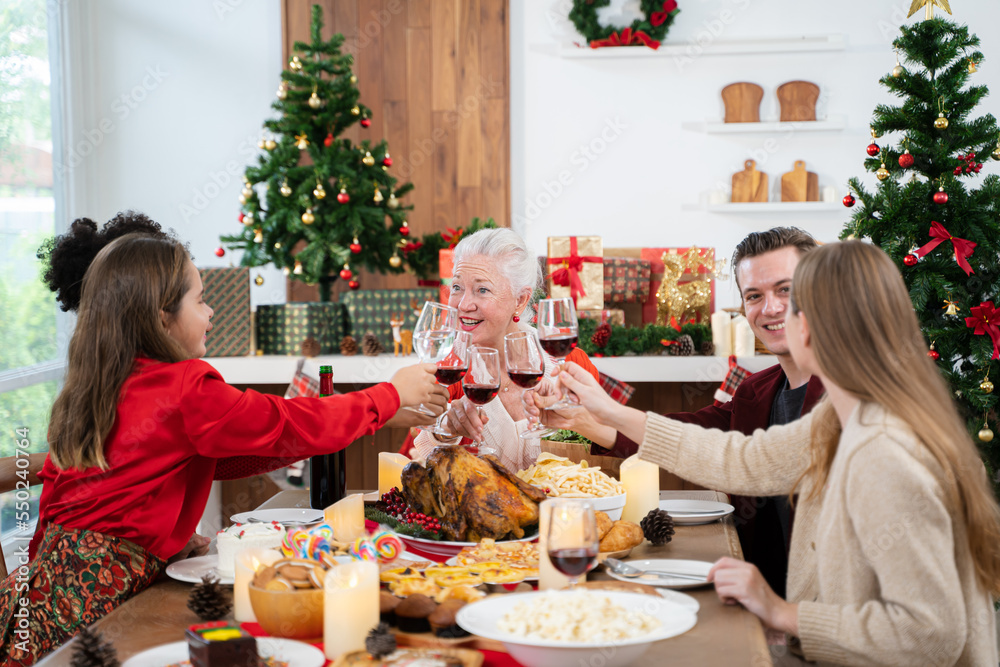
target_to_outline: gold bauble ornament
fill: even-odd
[[[389,208],[396,209],[399,205],[399,201],[396,197],[394,193],[390,193],[389,199],[387,204]]]
[[[265,147],[265,142],[264,138],[262,138],[258,141],[257,145],[259,149],[264,149]]]
[[[288,184],[285,179],[279,189],[282,196],[287,197],[292,194],[292,190]]]
[[[355,84],[357,83],[357,78],[356,76],[352,74],[349,80],[350,80],[350,83]]]
[[[244,224],[247,226],[251,225],[254,221],[254,214],[251,212],[247,212],[244,217]]]
[[[884,162],[876,172],[876,177],[882,182],[890,176],[890,172],[886,168]]]
[[[301,215],[301,219],[304,224],[309,225],[313,223],[316,218],[312,212],[311,206]]]
[[[246,204],[247,200],[247,198],[242,194],[238,198],[241,205],[242,205]]]
[[[241,193],[243,197],[250,198],[253,194],[253,190],[249,183],[246,183],[243,188]]]
[[[299,71],[302,69],[302,65],[301,61],[298,56],[293,56],[290,62],[289,66],[291,70],[295,71]]]
[[[894,78],[897,78],[902,75],[905,70],[901,65],[897,64],[892,69],[891,73]]]
[[[401,266],[402,262],[401,258],[397,255],[390,256],[389,263],[392,268],[397,268]]]
[[[306,133],[295,136],[297,146],[300,150],[304,150],[308,148],[309,143]]]
[[[296,275],[300,275],[303,273],[303,269],[301,263],[298,261],[296,261],[292,273]]]
[[[280,100],[286,99],[287,95],[287,91],[288,91],[286,82],[282,81],[279,86],[276,92],[276,97]]]
[[[980,390],[987,394],[992,393],[994,389],[993,383],[987,379],[980,383]]]
[[[369,151],[366,151],[365,155],[362,159],[363,164],[366,166],[373,166],[375,162],[374,158]]]
[[[993,431],[989,427],[985,427],[979,431],[978,436],[981,441],[985,443],[988,443],[992,441],[994,437]]]
[[[934,122],[934,128],[941,130],[947,129],[949,125],[949,121],[945,116],[942,111]]]
[[[873,139],[877,139],[881,137],[881,134],[876,131],[872,126],[870,129],[870,134]]]
[[[263,238],[262,229],[258,228],[254,230],[255,232],[254,243],[258,243],[258,244],[263,242]]]
[[[379,203],[383,201],[384,197],[379,189],[376,184],[374,191],[373,200],[375,203]]]
[[[992,151],[991,155],[994,160],[1000,161],[1000,144],[998,144],[996,148]]]
[[[287,276],[291,274],[291,270],[287,266],[282,268],[282,271],[285,276]]]
[[[354,116],[360,115],[360,108],[357,106],[353,106],[350,111],[352,115],[356,115]]]
[[[267,139],[264,143],[264,147],[266,150],[271,151],[275,149],[277,144],[275,140],[271,139]]]
[[[325,198],[327,193],[323,187],[322,183],[317,183],[317,187],[313,190],[313,194],[317,199],[321,200]]]
[[[261,274],[257,274],[254,280],[255,284],[258,286],[263,286],[264,282],[264,278]]]
[[[308,100],[308,105],[313,109],[318,109],[322,104],[322,102],[315,91],[314,91]]]
[[[276,249],[280,249],[282,248],[282,244],[279,240],[279,242],[275,242],[273,247]]]

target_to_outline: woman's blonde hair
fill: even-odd
[[[49,430],[50,457],[59,469],[109,468],[104,453],[104,443],[115,421],[120,392],[139,355],[165,362],[177,362],[187,357],[183,347],[168,335],[161,318],[161,310],[173,316],[180,307],[181,300],[188,288],[185,271],[189,258],[183,246],[172,239],[158,238],[143,234],[129,234],[112,242],[100,251],[84,275],[76,327],[70,343],[65,383],[53,406]]]
[[[818,369],[831,382],[864,402],[876,403],[905,422],[942,468],[944,489],[954,517],[965,522],[978,579],[985,589],[1000,595],[1000,512],[982,463],[955,406],[949,388],[930,358],[907,290],[897,267],[879,247],[859,241],[829,244],[804,255],[795,270],[790,308],[794,314],[805,313]],[[831,404],[825,400],[813,416],[812,463],[799,481],[809,479],[812,497],[823,489],[837,449],[841,428]]]

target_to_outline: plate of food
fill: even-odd
[[[684,589],[704,586],[708,584],[707,576],[714,563],[705,561],[674,559],[648,559],[646,560],[631,560],[621,565],[633,568],[638,572],[649,572],[649,574],[637,574],[630,572],[621,575],[605,563],[607,574],[616,580],[639,583],[651,586],[678,589]],[[669,576],[674,572],[678,576]]]
[[[595,510],[605,511],[613,521],[620,519],[626,502],[626,494],[623,484],[602,471],[599,466],[589,466],[586,460],[576,463],[567,458],[548,452],[542,452],[535,463],[516,474],[522,481],[540,488],[550,497],[590,499]]]
[[[539,558],[538,543],[519,541],[497,543],[491,539],[485,539],[476,545],[464,548],[455,556],[445,561],[445,565],[452,566],[480,567],[499,564],[522,572],[524,576],[522,580],[533,581],[538,579]]]
[[[659,508],[668,512],[676,525],[698,525],[711,523],[731,514],[734,512],[734,507],[730,504],[714,501],[673,499],[669,500],[660,500]]]
[[[269,667],[322,667],[326,661],[324,654],[318,648],[299,641],[269,637],[260,637],[255,640],[259,656],[268,660],[265,664]],[[179,641],[149,649],[133,656],[123,663],[122,667],[186,667],[191,664],[189,660],[189,647],[187,641]]]
[[[173,562],[167,566],[166,571],[168,576],[178,581],[189,583],[201,583],[204,575],[213,575],[219,579],[219,585],[234,585],[234,577],[233,573],[221,574],[219,568],[219,558],[217,554],[210,554],[204,556],[189,558]]]
[[[432,539],[412,537],[397,533],[393,533],[402,540],[407,547],[426,554],[447,558],[456,556],[465,548],[478,546],[479,542],[436,540]],[[532,542],[538,540],[537,529],[530,534],[518,539],[495,541],[496,546],[503,545],[515,542]]]

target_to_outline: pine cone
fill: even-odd
[[[704,356],[713,356],[715,351],[714,344],[712,341],[703,341],[701,345],[700,353]]]
[[[685,334],[677,337],[677,344],[671,347],[674,349],[677,356],[693,356],[695,349],[693,340],[690,335]]]
[[[362,339],[361,345],[362,353],[367,356],[376,356],[383,351],[383,347],[375,335],[371,332],[367,332]]]
[[[591,342],[598,348],[603,348],[608,344],[611,333],[611,324],[605,323],[598,326],[591,338]]]
[[[104,640],[99,632],[92,630],[88,627],[84,627],[79,633],[70,663],[72,667],[121,667],[115,648],[111,643]]]
[[[315,357],[319,355],[321,349],[320,344],[314,337],[307,337],[301,344],[301,351],[304,357]]]
[[[196,584],[192,590],[186,606],[193,611],[199,618],[210,621],[220,619],[226,616],[232,608],[232,601],[230,597],[221,587],[217,578],[211,574],[206,574],[202,579],[202,584]]]
[[[666,510],[657,509],[653,509],[641,520],[640,525],[646,539],[650,541],[654,546],[659,546],[670,542],[675,532],[673,519]]]
[[[365,647],[374,659],[380,659],[396,650],[397,646],[397,642],[387,623],[381,622],[374,628],[370,630],[365,640]]]
[[[353,356],[357,354],[358,350],[358,345],[356,340],[351,336],[349,335],[344,337],[340,343],[340,350],[342,355],[347,356]]]

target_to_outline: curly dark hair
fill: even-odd
[[[117,238],[134,232],[164,239],[177,240],[172,231],[163,231],[162,226],[141,212],[125,211],[119,213],[105,224],[103,230],[99,231],[97,223],[87,217],[74,220],[67,233],[47,240],[38,250],[36,257],[46,264],[43,278],[49,289],[56,293],[56,299],[63,311],[75,311],[79,308],[83,277],[100,250]]]

